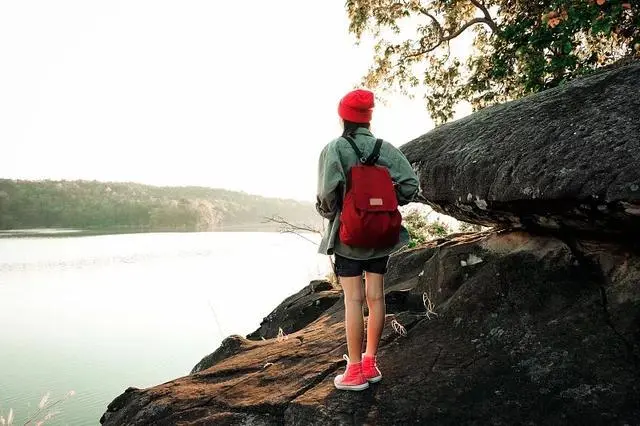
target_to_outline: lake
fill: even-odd
[[[216,349],[224,337],[231,334],[245,335],[256,329],[263,318],[286,297],[298,291],[311,280],[325,274],[329,268],[327,259],[316,254],[316,246],[296,235],[272,233],[168,233],[42,238],[0,238],[0,414],[6,418],[10,408],[15,411],[15,425],[22,425],[37,409],[42,397],[48,393],[52,403],[73,391],[73,395],[53,409],[59,413],[44,425],[95,425],[111,400],[130,386],[145,388],[186,375],[199,360]]]

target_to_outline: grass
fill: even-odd
[[[25,426],[43,426],[46,422],[51,420],[61,413],[59,409],[53,410],[75,395],[75,391],[72,390],[68,392],[62,397],[56,400],[51,400],[51,394],[47,393],[41,398],[36,412],[27,417],[23,424]],[[5,418],[4,415],[0,414],[0,426],[14,426],[16,419],[14,410],[10,408]]]

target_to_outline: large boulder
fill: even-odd
[[[406,144],[402,149],[417,171],[426,201],[438,211],[466,221],[486,225],[503,225],[574,233],[630,236],[636,239],[640,232],[640,61],[627,66],[606,71],[515,101],[485,109],[465,118],[442,126]]]
[[[496,231],[468,236],[461,236],[397,255],[391,262],[387,294],[391,307],[386,323],[379,358],[384,380],[361,394],[335,391],[332,378],[345,367],[341,357],[345,351],[343,303],[335,303],[312,323],[285,338],[254,341],[236,338],[213,356],[209,368],[149,389],[130,389],[111,403],[100,422],[105,425],[201,425],[216,424],[289,425],[388,425],[423,424],[446,425],[475,424],[507,425],[640,424],[640,256],[624,247],[596,241],[563,240],[520,232]]]

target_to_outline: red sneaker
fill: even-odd
[[[362,357],[362,367],[363,375],[368,382],[372,383],[376,383],[382,380],[382,375],[380,371],[377,366],[376,357],[370,357],[363,354]]]
[[[367,389],[369,387],[369,383],[363,375],[362,368],[362,362],[354,363],[350,363],[347,355],[344,355],[344,358],[347,362],[347,366],[344,373],[335,377],[334,382],[335,387],[340,390],[344,390],[359,391]]]

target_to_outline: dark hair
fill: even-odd
[[[370,127],[370,123],[358,123],[345,120],[343,120],[344,123],[344,127],[343,136],[348,135],[354,132],[359,128],[365,128],[369,129]]]

